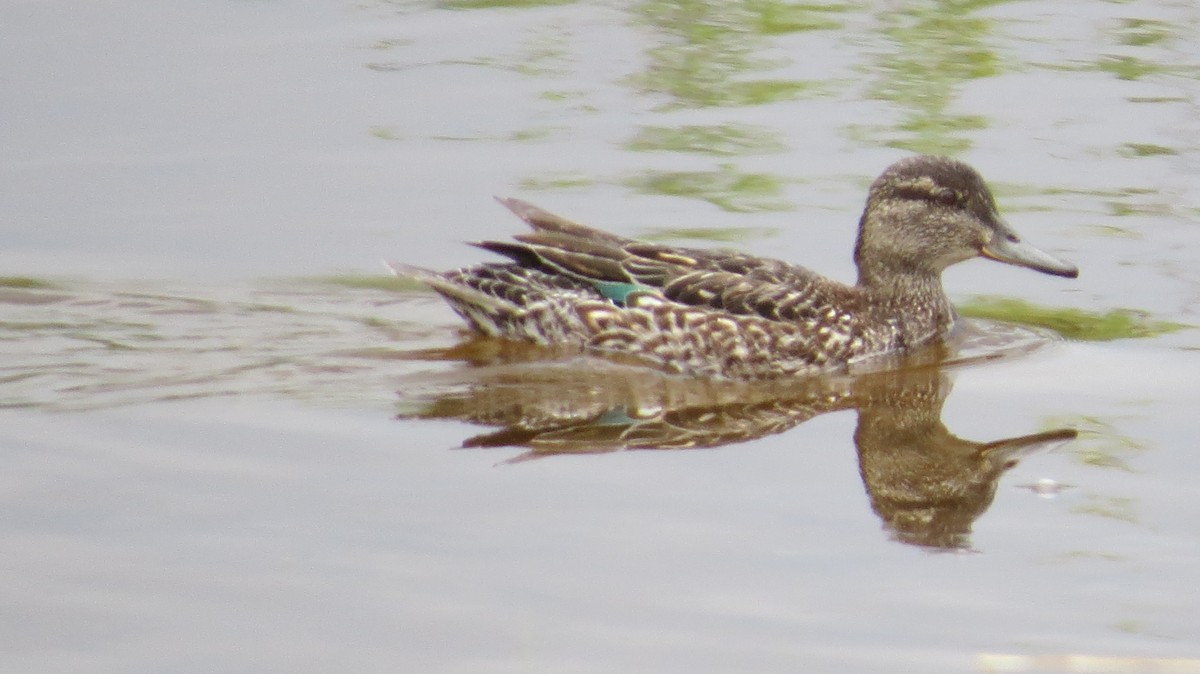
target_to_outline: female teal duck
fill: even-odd
[[[840,370],[866,359],[930,343],[946,335],[956,318],[939,277],[948,266],[979,256],[1063,277],[1076,278],[1077,268],[1023,242],[998,214],[993,196],[979,174],[965,163],[945,157],[920,156],[904,159],[887,168],[871,186],[860,222],[854,257],[858,270],[857,285],[847,286],[785,262],[726,251],[679,248],[625,238],[576,224],[516,199],[499,200],[534,229],[510,242],[487,241],[473,244],[511,259],[442,273],[391,263],[396,274],[416,277],[442,295],[473,329],[491,336],[621,354],[674,373],[742,379],[754,379]]]

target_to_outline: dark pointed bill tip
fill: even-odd
[[[1079,269],[1072,264],[1019,240],[1012,240],[1002,235],[998,235],[982,249],[981,253],[983,257],[1008,264],[1024,267],[1052,275],[1069,278],[1077,278]]]

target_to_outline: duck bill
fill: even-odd
[[[1024,267],[1052,275],[1070,278],[1078,277],[1078,267],[1026,243],[1006,228],[999,228],[991,241],[982,248],[981,256],[1003,263]]]

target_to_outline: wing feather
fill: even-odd
[[[630,239],[572,222],[520,200],[503,198],[498,200],[529,224],[534,232],[516,235],[513,241],[484,241],[476,245],[505,256],[521,265],[549,273],[561,273],[592,284],[605,296],[621,304],[632,291],[656,291],[666,299],[686,306],[710,308],[740,315],[761,317],[769,320],[791,322],[818,319],[830,307],[851,299],[845,287],[830,283],[809,270],[782,261],[730,251],[674,247],[658,243]]]

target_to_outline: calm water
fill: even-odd
[[[0,363],[0,668],[5,671],[818,672],[1200,672],[1200,508],[1196,421],[1200,309],[1200,9],[1189,3],[1034,2],[789,5],[774,3],[235,2],[10,2],[0,8]],[[868,182],[892,160],[913,152],[949,152],[977,166],[996,190],[1003,213],[1029,240],[1081,266],[1073,282],[975,261],[947,273],[948,290],[969,313],[1025,322],[1026,327],[972,319],[936,367],[909,361],[901,371],[761,388],[678,381],[564,355],[461,340],[454,315],[426,292],[382,281],[381,257],[445,268],[482,259],[461,241],[501,236],[520,227],[490,196],[509,193],[623,234],[750,249],[848,280],[854,228]]]

